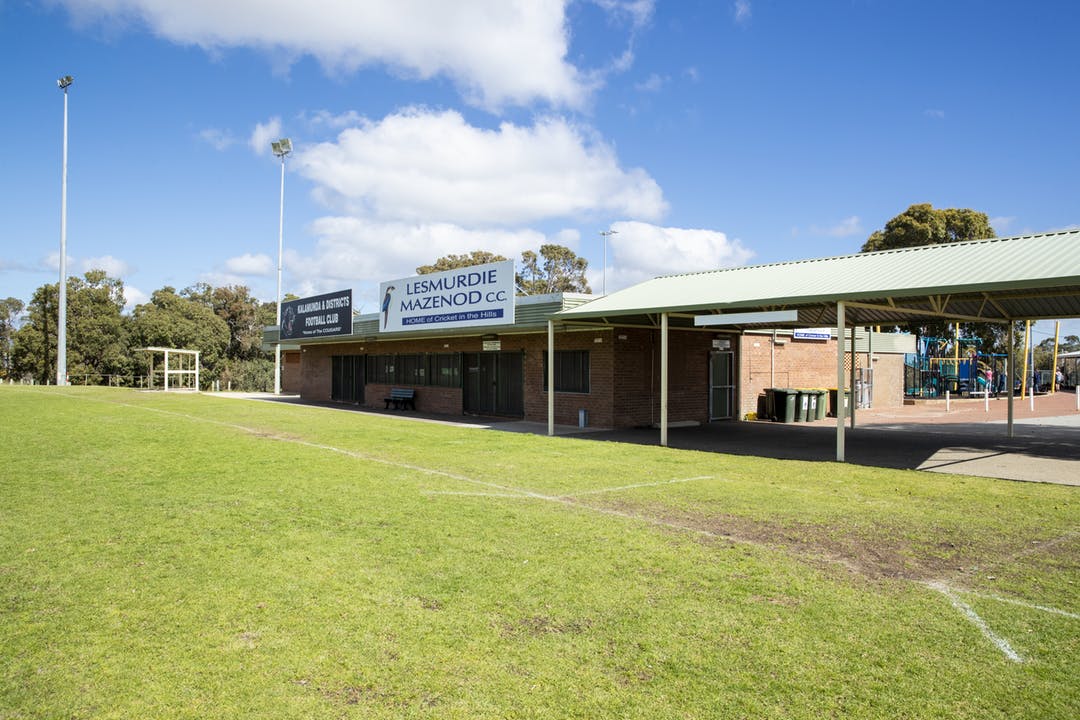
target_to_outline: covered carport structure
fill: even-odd
[[[841,398],[846,387],[843,338],[858,326],[893,326],[937,320],[1007,324],[1010,348],[1014,345],[1015,321],[1080,317],[1080,229],[1057,232],[908,248],[835,257],[724,269],[659,277],[551,316],[548,325],[548,353],[555,356],[555,326],[614,326],[658,329],[660,333],[660,444],[667,446],[669,381],[668,338],[670,330],[720,326],[740,332],[752,328],[836,327],[837,334],[837,388]],[[836,460],[845,460],[845,424],[854,425],[854,402],[848,411],[838,402],[836,429]],[[1008,383],[1008,436],[1013,436],[1013,382]],[[548,434],[554,434],[554,392],[548,393]],[[554,387],[554,363],[548,363],[548,387]]]

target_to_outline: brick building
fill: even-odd
[[[354,317],[351,335],[306,341],[283,352],[283,388],[311,401],[329,401],[383,408],[392,388],[412,388],[417,411],[451,415],[469,414],[508,417],[546,423],[548,408],[546,358],[548,349],[547,320],[556,312],[588,302],[594,296],[570,293],[517,298],[514,324],[439,332],[422,331],[381,334],[378,313]],[[671,332],[669,352],[673,379],[668,405],[670,423],[695,423],[742,419],[758,409],[758,397],[766,387],[835,387],[835,337],[823,340],[795,340],[790,329],[772,332],[742,333],[686,328]],[[556,368],[555,423],[610,428],[653,426],[660,421],[660,329],[634,326],[583,327],[555,325]],[[874,403],[901,404],[903,357],[896,353],[896,342],[875,333],[874,366],[880,370]],[[866,364],[866,333],[856,338],[856,365]]]
[[[414,388],[417,409],[497,415],[547,421],[549,435],[557,424],[574,424],[587,415],[594,426],[619,427],[659,424],[661,445],[666,445],[670,423],[739,419],[756,410],[762,389],[775,385],[849,389],[860,405],[869,386],[876,405],[902,402],[902,347],[911,336],[860,333],[858,328],[899,326],[929,321],[1001,323],[1012,347],[1016,320],[1080,316],[1080,229],[658,277],[603,297],[555,295],[517,299],[510,307],[515,317],[501,326],[459,327],[442,331],[401,327],[380,333],[378,316],[355,317],[343,336],[300,342],[298,390],[305,398],[377,405],[392,387]],[[844,461],[844,416],[841,412],[836,425],[836,459]],[[386,329],[387,308],[395,286],[384,283],[382,329]],[[437,285],[443,280],[401,280],[413,289]],[[1012,436],[1013,384],[1008,384],[1008,435]],[[443,314],[408,318],[410,324],[439,321]],[[500,270],[470,268],[465,272],[494,277]],[[461,276],[447,289],[465,292]],[[799,335],[816,327],[816,339]],[[432,304],[443,309],[450,295]]]

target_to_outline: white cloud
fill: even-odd
[[[655,5],[655,0],[593,0],[594,3],[602,8],[610,14],[617,17],[626,17],[636,29],[647,24],[652,16]]]
[[[286,259],[286,271],[292,276],[311,281],[319,278],[335,285],[345,282],[378,282],[390,278],[414,275],[416,266],[433,262],[438,258],[450,254],[466,254],[474,250],[486,250],[516,260],[524,249],[536,249],[547,240],[542,233],[529,229],[504,229],[472,230],[450,223],[415,223],[370,221],[352,217],[322,217],[312,224],[311,231],[318,239],[314,256],[305,258],[290,254]]]
[[[125,284],[123,292],[125,303],[123,311],[129,313],[133,311],[136,306],[149,302],[150,296],[136,287]]]
[[[60,263],[59,251],[50,251],[44,258],[43,263],[49,270],[58,271]],[[66,264],[70,273],[70,268],[74,267],[74,258],[67,254],[66,259]]]
[[[416,222],[445,222],[472,226],[511,225],[604,212],[643,219],[658,219],[667,209],[660,187],[643,169],[621,169],[614,150],[589,130],[574,125],[561,118],[547,117],[526,128],[505,122],[492,131],[468,125],[459,113],[412,109],[341,132],[336,142],[319,144],[299,152],[294,166],[319,186],[315,192],[324,202],[349,214]]]
[[[249,144],[253,151],[258,155],[264,155],[270,151],[270,143],[280,138],[282,134],[282,127],[280,117],[272,117],[265,123],[257,123],[249,139]]]
[[[102,257],[84,258],[77,263],[81,273],[85,273],[91,270],[104,270],[109,277],[118,279],[131,273],[132,269],[128,263],[112,256],[107,255]]]
[[[811,226],[810,233],[814,235],[842,238],[865,234],[865,230],[861,227],[861,219],[857,216],[850,216],[830,226],[825,227],[815,226]]]
[[[652,73],[643,81],[635,84],[635,89],[644,92],[658,92],[667,83],[669,78],[660,75],[656,73]]]
[[[112,28],[123,24],[147,27],[152,33],[176,43],[199,46],[211,52],[237,47],[257,48],[270,54],[275,65],[292,62],[307,54],[317,59],[328,72],[352,72],[364,66],[385,65],[404,76],[425,79],[443,75],[452,79],[470,102],[493,109],[540,100],[563,106],[581,107],[588,91],[577,69],[566,61],[568,42],[566,7],[569,0],[471,0],[465,3],[442,0],[308,0],[302,3],[291,0],[60,0],[77,20]],[[652,0],[618,3],[604,1],[599,4],[608,11],[628,12],[636,22],[643,22],[651,12]]]
[[[1016,220],[1016,216],[997,216],[989,219],[989,223],[996,233],[1000,235],[1008,233],[1010,227]]]
[[[752,15],[752,8],[749,0],[736,0],[734,4],[734,18],[736,23],[741,24],[745,24],[749,22]]]
[[[40,267],[27,263],[21,260],[16,260],[0,258],[0,272],[14,271],[19,272],[36,272],[40,271]]]
[[[943,120],[945,117],[945,111],[940,109],[927,109],[923,111],[923,115],[926,117],[939,120]]]
[[[571,249],[576,249],[580,243],[580,230],[573,228],[567,228],[558,231],[547,240],[550,242],[567,247]]]
[[[205,283],[213,287],[240,286],[249,286],[249,277],[236,273],[213,270],[208,272],[200,273],[198,281]],[[271,288],[270,293],[266,299],[273,299],[273,295],[275,288]]]
[[[274,260],[269,256],[263,253],[256,254],[246,253],[239,256],[227,259],[224,264],[227,272],[237,275],[268,275],[275,271],[276,265]]]
[[[743,265],[754,255],[737,240],[730,240],[725,233],[711,230],[663,227],[641,222],[625,221],[612,224],[610,229],[617,233],[608,238],[609,270],[607,274],[607,288],[608,292],[659,276]],[[593,268],[589,276],[590,283],[597,292],[602,286],[600,268]]]
[[[320,129],[327,128],[333,130],[340,130],[348,127],[355,126],[363,122],[363,118],[358,112],[351,110],[338,114],[334,114],[327,110],[320,110],[309,113],[305,113],[301,118],[314,128]]]
[[[79,258],[67,255],[67,269],[68,275],[81,275],[91,270],[104,270],[109,277],[120,279],[134,271],[127,262],[109,255],[97,257]],[[59,271],[59,252],[52,251],[44,257],[43,265],[51,270]]]
[[[235,137],[228,131],[215,128],[208,128],[199,132],[199,138],[218,151],[223,151],[234,145],[237,141]]]
[[[304,296],[353,287],[363,297],[374,298],[378,283],[389,279],[413,276],[416,268],[450,254],[467,254],[475,250],[489,251],[517,261],[524,250],[536,250],[546,242],[554,242],[576,249],[579,236],[576,230],[562,231],[549,238],[539,231],[524,228],[474,230],[450,223],[417,223],[372,221],[353,217],[327,216],[316,220],[309,229],[318,239],[313,253],[307,256],[287,249],[284,262],[286,281],[284,291]],[[358,308],[361,300],[353,300]]]

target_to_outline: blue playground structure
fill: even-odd
[[[1006,354],[979,353],[979,338],[949,338],[921,337],[917,339],[916,352],[905,354],[905,396],[912,398],[944,398],[947,390],[953,396],[981,396],[987,392],[992,396],[1006,392]]]

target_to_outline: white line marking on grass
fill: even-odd
[[[94,398],[83,398],[76,396],[65,396],[119,405],[231,428],[270,440],[274,440],[327,451],[388,466],[455,480],[500,491],[514,497],[523,497],[546,501],[605,515],[689,533],[705,537],[721,539],[757,547],[761,544],[707,530],[634,513],[584,504],[567,497],[550,495],[530,490],[477,479],[449,472],[386,459],[340,448],[270,433],[264,430],[204,417],[146,406]]]
[[[1016,598],[1011,598],[993,594],[959,588],[950,588],[952,591],[981,598],[1018,606],[1029,609],[1062,616],[1071,619],[1080,620],[1080,614],[1074,613],[1057,608],[1030,603]],[[941,583],[937,583],[943,587],[948,587]],[[932,584],[931,585],[935,589],[939,589]]]
[[[537,499],[591,512],[706,537],[757,546],[758,543],[662,519],[614,509],[593,506],[573,500],[573,495],[554,496],[530,490],[477,479],[454,473],[386,459],[327,445],[269,433],[258,429],[178,412],[122,403],[118,404],[232,428],[268,439],[285,442],[344,455],[353,458],[459,481],[499,491],[492,493],[464,493],[448,491],[431,491],[430,494],[463,495]],[[1011,661],[1021,663],[1025,660],[1012,649],[1007,640],[995,634],[978,614],[958,597],[951,588],[939,581],[926,584],[947,597],[954,608],[959,610]],[[709,479],[710,475],[652,483],[643,483],[583,492],[577,495],[595,494],[633,488]],[[1048,609],[1072,617],[1076,617],[1069,613]],[[1045,609],[1038,606],[1030,606],[1036,609]],[[1017,600],[1018,604],[1027,605]]]
[[[1007,640],[994,633],[987,624],[970,606],[965,603],[947,586],[938,582],[928,582],[927,586],[943,594],[955,608],[965,615],[983,634],[989,640],[1010,660],[1017,663],[1023,663],[1025,659],[1012,649]]]
[[[1080,620],[1080,614],[1073,613],[1053,607],[1039,605],[1030,603],[1018,599],[970,591],[966,591],[970,594],[983,598],[1016,605],[1030,609],[1058,615],[1077,620]]]
[[[572,505],[576,503],[565,502],[554,496],[547,495],[526,489],[517,488],[436,469],[387,459],[368,454],[272,433],[265,430],[180,412],[134,404],[68,395],[64,397],[101,402],[168,415],[185,419],[234,429],[269,440],[278,441],[331,452],[358,459],[393,467],[456,480],[493,489],[514,495],[557,502]]]
[[[578,497],[586,495],[599,494],[648,487],[691,482],[701,480],[713,479],[714,476],[696,476],[698,477],[685,478],[645,483],[640,483],[608,488],[603,488],[583,491],[562,495],[566,498]]]
[[[266,432],[262,430],[224,421],[140,405],[93,399],[95,400],[231,428],[263,438],[327,451],[353,458],[459,481],[498,491],[472,493],[449,491],[421,491],[432,494],[509,498],[527,498],[545,501],[609,516],[707,537],[758,547],[760,543],[674,522],[630,512],[594,506],[575,501],[573,495],[555,496],[478,479],[441,470],[386,459],[358,452]],[[926,584],[945,595],[956,608],[961,610],[1008,657],[1016,662],[1023,662],[1022,658],[1012,650],[1006,641],[993,633],[986,624],[970,607],[957,598],[952,589],[943,583],[935,582]],[[649,483],[643,483],[581,492],[575,495],[594,494],[643,487],[711,479],[711,475]],[[988,595],[988,598],[1076,618],[1080,616],[1064,611]],[[1053,542],[1075,535],[1071,533]]]

